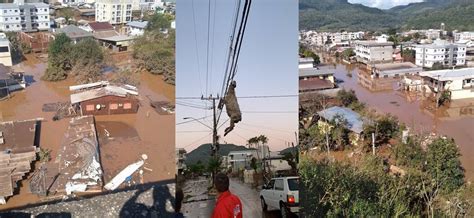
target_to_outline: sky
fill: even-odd
[[[389,9],[396,6],[402,5],[406,5],[410,3],[421,2],[423,2],[423,0],[349,0],[350,3],[358,3],[362,4],[366,6],[379,8],[382,9]]]
[[[223,133],[229,122],[222,123],[228,119],[226,112],[223,112],[220,120],[218,133],[221,137],[220,143],[232,143],[244,146],[249,138],[263,134],[269,138],[268,144],[271,151],[277,151],[287,148],[287,142],[295,142],[296,138],[295,133],[298,129],[298,50],[298,0],[254,0],[251,7],[239,59],[235,80],[237,84],[236,92],[237,96],[259,96],[292,95],[294,97],[280,98],[239,98],[240,109],[242,113],[242,121],[237,124],[234,130],[223,138]],[[209,11],[209,0],[177,0],[176,69],[176,97],[195,97],[215,95],[221,92],[233,18],[236,0],[211,0],[211,6]],[[212,131],[206,126],[212,126],[212,111],[181,105],[182,104],[201,107],[210,106],[210,102],[199,100],[177,100],[176,111],[176,147],[185,148],[188,152],[202,144],[212,142]],[[200,118],[208,116],[202,122],[206,125],[196,122],[183,123],[192,119],[182,119],[186,117]],[[209,31],[209,51],[207,45]],[[242,0],[242,7],[246,1]],[[210,16],[210,25],[207,24]]]

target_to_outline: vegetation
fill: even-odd
[[[353,49],[351,48],[344,50],[341,55],[343,59],[348,60],[352,57],[356,55]]]
[[[46,149],[40,148],[40,150],[38,154],[40,162],[47,162],[51,160],[51,149]]]
[[[133,56],[138,62],[138,67],[151,73],[164,76],[164,81],[170,84],[175,84],[175,30],[167,28],[170,26],[171,18],[167,15],[156,13],[149,20],[150,23],[144,35],[136,39],[133,45]]]
[[[383,10],[368,7],[358,4],[352,4],[345,0],[300,0],[300,30],[314,29],[320,31],[358,31],[362,30],[383,31],[394,29],[421,29],[438,28],[441,23],[445,23],[446,27],[452,30],[456,29],[461,30],[470,30],[474,29],[474,23],[469,21],[474,20],[474,2],[470,0],[452,0],[448,1],[438,0],[426,0],[422,2],[410,4],[406,6],[401,6],[395,7],[389,10]]]
[[[320,57],[312,51],[304,46],[300,44],[299,51],[299,53],[301,57],[313,58],[313,64],[316,65],[320,64],[321,62]]]
[[[49,46],[48,52],[49,56],[48,61],[48,67],[42,79],[49,81],[57,81],[65,79],[70,75],[75,76],[77,83],[85,83],[94,82],[100,80],[102,76],[101,71],[104,58],[104,52],[98,43],[92,39],[85,39],[75,44],[63,33],[58,35],[54,41]]]
[[[24,60],[24,54],[30,53],[31,52],[31,48],[28,48],[25,44],[21,43],[17,36],[18,35],[14,32],[7,32],[6,35],[8,39],[10,42],[10,50],[12,58],[12,62],[14,63],[18,63]]]
[[[310,217],[366,217],[370,216],[385,217],[413,216],[417,217],[434,216],[438,217],[453,216],[466,216],[471,206],[470,202],[462,192],[466,189],[470,189],[464,183],[464,173],[459,161],[459,152],[453,141],[448,139],[438,138],[429,144],[426,152],[420,149],[418,144],[410,144],[417,147],[407,153],[421,152],[421,155],[407,156],[401,154],[398,158],[403,158],[409,165],[401,165],[407,169],[405,175],[393,175],[387,172],[386,162],[376,156],[366,155],[358,166],[337,162],[330,162],[326,160],[313,160],[306,158],[300,163],[299,170],[303,187],[300,193],[302,210],[305,216]],[[420,163],[426,162],[426,166],[414,167],[412,161]],[[451,202],[445,199],[456,199],[457,207],[453,207]]]

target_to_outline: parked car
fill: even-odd
[[[279,209],[283,218],[288,217],[292,213],[299,213],[299,177],[293,176],[291,177],[282,177],[272,178],[267,184],[262,187],[262,191],[260,193],[260,197],[262,208],[265,212],[269,208]]]

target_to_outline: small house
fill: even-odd
[[[57,34],[59,34],[64,33],[67,37],[71,39],[74,44],[75,44],[81,40],[87,38],[92,38],[93,36],[93,34],[82,29],[74,25],[69,25],[67,26],[57,30]]]
[[[424,84],[428,87],[427,91],[431,91],[432,93],[436,93],[445,91],[449,92],[451,100],[474,98],[474,68],[462,68],[464,69],[444,70],[430,71],[426,71],[420,74],[422,76]]]
[[[5,65],[1,64],[0,65],[0,99],[10,96],[11,92],[22,89],[26,88],[26,84],[25,79],[23,73],[14,73],[10,67],[6,67]]]
[[[363,131],[363,123],[364,123],[360,115],[356,112],[348,108],[336,106],[334,106],[318,112],[317,114],[319,115],[320,119],[318,122],[318,126],[323,126],[328,125],[328,122],[339,117],[344,118],[347,122],[347,129],[350,130],[354,140],[353,141],[352,143],[356,143],[360,137],[360,136]],[[337,119],[336,122],[338,122]]]
[[[128,33],[129,35],[134,36],[139,36],[143,35],[148,24],[148,21],[132,21],[128,23],[127,22],[128,29],[129,27]]]

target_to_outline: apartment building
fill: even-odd
[[[337,44],[343,42],[351,41],[361,39],[364,37],[364,32],[334,32],[336,33],[327,32],[305,31],[307,32],[302,32],[301,35],[305,42],[316,46],[323,46],[327,44]]]
[[[95,4],[96,9],[95,18],[95,22],[108,22],[114,25],[119,24],[124,24],[132,21],[132,10],[139,10],[139,0],[97,0]]]
[[[474,32],[454,32],[453,34],[455,42],[456,41],[466,40],[470,40],[474,41]]]
[[[45,30],[48,30],[50,26],[49,6],[44,3],[2,3],[0,6],[0,30],[5,32],[12,31],[19,32],[17,31],[30,32]]]
[[[463,66],[465,65],[467,48],[466,44],[458,43],[451,43],[444,40],[436,40],[431,44],[419,45],[415,46],[416,56],[415,60],[415,64],[427,68],[432,68],[435,63],[441,63],[443,67]]]
[[[355,44],[355,50],[357,61],[367,64],[391,63],[393,60],[393,42],[389,42],[384,38],[382,37],[377,40],[367,41],[357,41],[353,44]]]

